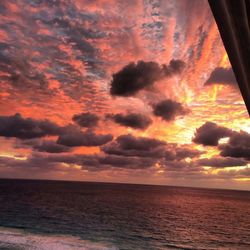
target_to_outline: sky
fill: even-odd
[[[0,8],[0,178],[21,178],[90,181],[135,183],[241,189],[250,189],[250,127],[249,117],[213,17],[206,0],[61,0],[1,0]]]

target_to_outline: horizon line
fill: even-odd
[[[109,184],[134,185],[147,186],[171,187],[182,188],[206,189],[215,190],[239,191],[250,192],[250,190],[246,189],[236,189],[230,188],[210,187],[193,186],[175,185],[162,184],[144,183],[137,183],[123,182],[119,182],[99,181],[93,181],[81,180],[77,180],[57,179],[46,179],[26,178],[14,178],[4,177],[0,177],[0,181],[3,180],[13,180],[34,181],[45,181],[64,182],[92,183]]]

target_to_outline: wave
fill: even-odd
[[[62,235],[52,235],[54,236],[49,235],[30,233],[20,229],[16,229],[6,228],[0,227],[0,249],[5,250],[48,250],[46,249],[55,250],[117,250],[117,248],[104,243],[98,243],[80,239],[80,238],[74,236]]]

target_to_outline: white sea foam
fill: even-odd
[[[0,226],[0,249],[8,250],[6,249],[16,250],[73,250],[116,250],[115,246],[109,246],[108,244],[91,242],[73,236],[55,235],[52,236],[28,233],[22,230],[17,229],[1,228]]]

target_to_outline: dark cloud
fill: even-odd
[[[180,147],[176,147],[175,154],[176,154],[175,159],[180,160],[187,158],[194,158],[199,156],[204,153],[204,151],[200,151],[200,150],[193,149],[183,146],[178,146]]]
[[[158,143],[152,139],[148,139],[140,137],[138,138],[128,135],[126,136],[118,137],[115,141],[101,147],[101,150],[107,154],[111,155],[130,156],[144,157],[159,158],[163,157],[165,153],[164,143],[159,141],[159,143]],[[148,143],[144,146],[143,147],[143,143]],[[132,145],[134,141],[135,145]]]
[[[156,163],[156,160],[153,158],[132,157],[127,157],[116,155],[109,155],[99,158],[99,163],[102,165],[108,165],[114,167],[124,168],[129,169],[143,169],[151,167]]]
[[[160,146],[166,145],[166,142],[159,140],[151,138],[141,137],[135,137],[131,135],[122,135],[118,137],[117,137],[116,141],[120,144],[123,149],[127,149],[128,150],[132,149],[137,150],[148,150],[153,149]]]
[[[57,165],[56,163],[47,161],[44,157],[36,155],[31,155],[30,157],[25,160],[21,160],[11,157],[0,157],[0,166],[7,166],[12,168],[16,168],[29,169],[29,170],[36,169],[34,170],[40,169],[45,172],[49,170],[55,170],[57,169]]]
[[[26,146],[30,146],[35,150],[41,152],[56,153],[60,153],[67,152],[71,151],[71,148],[63,145],[58,144],[54,141],[50,140],[32,139],[30,140],[26,140],[21,142],[21,146],[20,144],[19,147]]]
[[[166,162],[174,161],[178,162],[188,158],[190,158],[192,159],[197,157],[204,153],[205,152],[189,148],[185,146],[181,145],[172,144],[168,144],[165,148],[164,156],[164,160],[168,161]]]
[[[232,68],[226,68],[218,67],[213,70],[210,76],[206,82],[205,81],[205,85],[218,84],[233,85],[237,86],[237,82],[233,71]]]
[[[0,167],[5,167],[17,169],[18,168],[24,171],[26,170],[31,171],[33,170],[37,172],[48,173],[51,171],[61,171],[65,172],[67,171],[71,172],[72,170],[76,170],[75,168],[71,169],[71,165],[77,165],[81,167],[78,171],[84,170],[93,171],[101,171],[106,169],[110,169],[113,167],[119,167],[119,164],[118,162],[113,166],[111,161],[105,165],[100,163],[101,159],[104,159],[103,156],[97,155],[82,155],[74,154],[76,155],[68,154],[49,154],[51,155],[40,153],[30,155],[26,160],[22,159],[22,160],[10,157],[0,157]],[[129,167],[128,164],[122,166],[121,163],[120,167]],[[68,164],[68,168],[64,168],[66,167],[61,164]]]
[[[225,157],[229,156],[227,157],[244,158],[250,160],[250,148],[240,147],[242,146],[233,147],[229,145],[222,145],[224,146],[220,146],[221,151],[220,155]]]
[[[169,168],[182,168],[187,167],[191,164],[185,162],[185,158],[194,158],[201,154],[202,152],[191,149],[188,145],[180,145],[172,143],[167,143],[163,141],[151,138],[137,137],[130,135],[122,135],[117,137],[115,141],[110,142],[105,145],[101,146],[101,152],[96,154],[87,155],[79,154],[67,154],[69,147],[78,146],[97,146],[107,142],[108,137],[97,135],[90,131],[83,132],[75,127],[73,126],[69,126],[64,129],[63,134],[59,136],[57,143],[53,141],[36,139],[21,141],[22,145],[31,146],[35,150],[40,152],[34,152],[29,156],[27,160],[10,159],[0,160],[1,165],[7,164],[11,167],[34,168],[42,168],[38,166],[44,166],[45,169],[54,170],[59,170],[63,167],[59,163],[74,164],[90,171],[100,171],[113,168],[132,169],[146,169],[152,167],[157,163],[166,167],[166,163]],[[48,152],[54,154],[46,154],[42,152]]]
[[[193,138],[193,142],[204,145],[209,146],[217,146],[220,151],[220,156],[227,157],[226,159],[220,158],[213,160],[218,161],[222,164],[224,163],[230,165],[230,160],[234,164],[232,158],[243,158],[246,160],[250,160],[250,135],[246,132],[242,131],[238,132],[234,131],[211,122],[207,122],[196,130],[195,137]],[[229,137],[228,143],[223,143],[218,146],[218,143],[221,138]],[[241,162],[245,162],[244,160],[240,159],[235,159]]]
[[[199,172],[201,169],[193,164],[192,162],[188,162],[184,160],[176,161],[171,161],[165,160],[167,161],[163,161],[161,164],[162,167],[169,172],[176,172],[185,173],[185,177],[188,173],[195,172]]]
[[[250,148],[250,134],[244,131],[239,131],[241,132],[236,132],[232,133],[232,134],[229,139],[228,144],[229,144],[233,147],[242,146],[240,147]]]
[[[53,171],[72,171],[71,164],[76,164],[82,168],[76,171],[84,170],[93,171],[101,171],[116,168],[124,169],[145,170],[155,165],[158,161],[152,158],[128,157],[112,155],[88,155],[56,154],[44,154],[40,153],[38,154],[34,154],[25,160],[10,157],[0,156],[0,167],[4,167],[8,166],[8,169],[14,168],[18,168],[22,171],[30,171],[34,170],[43,173]],[[162,170],[167,170],[166,172],[167,176],[172,177],[187,178],[185,177],[198,178],[213,178],[205,174],[204,176],[202,167],[182,159],[181,161],[169,161],[161,162],[159,166],[160,166]],[[249,177],[250,173],[249,168],[233,170],[228,171],[220,171],[216,176],[219,178],[232,178]],[[61,166],[61,163],[69,164],[69,167]],[[224,168],[219,166],[218,168]]]
[[[128,114],[122,114],[106,115],[108,116],[106,117],[111,119],[118,124],[123,125],[121,126],[129,127],[137,129],[146,129],[152,122],[152,120],[148,117],[144,115],[135,113],[130,113]]]
[[[20,168],[29,169],[41,169],[44,171],[60,169],[60,163],[72,164],[76,164],[80,166],[84,169],[93,170],[93,171],[98,170],[104,169],[99,162],[99,155],[92,155],[70,154],[66,154],[62,153],[58,154],[54,153],[55,154],[33,153],[25,160],[21,160],[10,157],[0,157],[0,166],[16,167]],[[67,169],[63,168],[63,171],[67,171]]]
[[[28,159],[24,160],[20,160],[10,157],[0,157],[0,166],[6,166],[15,168],[32,169],[39,169],[47,171],[52,170],[62,170],[62,168],[60,166],[61,163],[71,164],[75,164],[82,167],[82,169],[92,171],[100,171],[108,169],[116,168],[129,169],[144,169],[152,167],[156,163],[156,159],[148,158],[132,157],[128,157],[113,155],[99,155],[101,154],[93,155],[68,155],[59,155],[55,154],[51,155],[33,154]],[[62,171],[66,171],[64,167]]]
[[[67,127],[64,132],[64,133],[59,136],[57,142],[59,144],[71,147],[80,146],[100,146],[104,144],[105,144],[113,139],[113,137],[111,134],[101,135],[96,134],[90,130],[83,132],[80,130],[74,127]]]
[[[118,72],[113,75],[113,79],[111,85],[110,91],[111,95],[124,96],[131,96],[135,94],[142,89],[153,85],[155,81],[159,80],[163,77],[163,73],[162,69],[159,64],[154,62],[150,62],[138,61],[137,65],[136,63],[131,63],[126,66]]]
[[[200,155],[205,152],[192,149],[182,145],[172,144],[166,143],[166,142],[154,139],[142,137],[135,137],[131,135],[121,135],[114,141],[100,148],[105,153],[111,155],[129,156],[146,157],[162,159],[169,161],[178,161],[182,160],[186,158],[194,158]]]
[[[188,145],[168,144],[170,145],[167,145],[165,153],[164,158],[161,159],[160,164],[165,169],[169,172],[179,172],[179,174],[184,173],[185,173],[185,176],[193,173],[196,174],[203,170],[196,164],[195,163],[197,158],[205,152],[199,150],[193,149]]]
[[[96,154],[90,155],[84,154],[63,154],[57,155],[59,154],[54,154],[45,157],[45,161],[56,163],[57,163],[76,164],[80,166],[85,169],[93,170],[97,170],[100,169],[101,171],[101,166],[99,162],[99,156],[101,155]]]
[[[185,66],[185,62],[184,62],[181,60],[176,60],[172,59],[169,63],[169,65],[165,65],[164,63],[163,68],[163,69],[165,76],[171,76],[173,75],[182,73],[183,69],[184,71]]]
[[[141,90],[151,86],[157,81],[165,77],[169,77],[174,74],[178,74],[183,70],[185,63],[180,60],[171,60],[169,65],[160,65],[155,62],[150,62],[138,61],[137,64],[133,63],[128,64],[117,73],[113,74],[113,78],[111,83],[110,94],[114,96],[132,96]]]
[[[196,130],[193,140],[194,143],[201,144],[205,146],[216,146],[218,145],[218,141],[222,138],[229,137],[233,132],[233,131],[229,129],[218,125],[212,122],[207,122],[204,124],[199,128],[197,129]]]
[[[174,101],[170,99],[166,99],[158,103],[153,106],[153,112],[155,116],[158,116],[162,118],[163,120],[168,121],[174,120],[177,116],[181,116],[185,115],[189,112],[188,109],[183,107],[181,103]]]
[[[96,114],[94,114],[87,112],[88,113],[83,113],[74,115],[72,119],[75,122],[80,126],[83,127],[94,127],[98,124],[99,118]]]
[[[62,128],[57,125],[54,123],[48,120],[36,120],[29,118],[23,118],[20,114],[16,114],[11,116],[0,116],[0,136],[9,137],[15,137],[21,139],[27,139],[43,137],[49,135],[58,135],[62,132]]]
[[[211,159],[206,158],[198,160],[196,163],[201,166],[207,166],[217,168],[233,167],[238,166],[245,166],[247,163],[247,161],[242,159],[237,159],[229,157],[224,158],[220,157],[215,157],[213,158],[209,158]]]
[[[227,157],[244,158],[248,160],[250,160],[250,134],[247,133],[243,131],[239,132],[235,132],[231,135],[229,140],[228,143],[218,146],[221,151],[221,156]]]
[[[115,167],[127,169],[144,169],[150,167],[154,165],[157,159],[147,158],[135,157],[131,156],[127,157],[116,155],[104,155],[100,154],[86,155],[78,154],[72,155],[66,154],[68,155],[58,155],[40,156],[37,157],[43,158],[44,162],[57,163],[77,164],[83,168],[81,169],[87,169],[91,171],[100,171],[105,169],[109,169]]]

